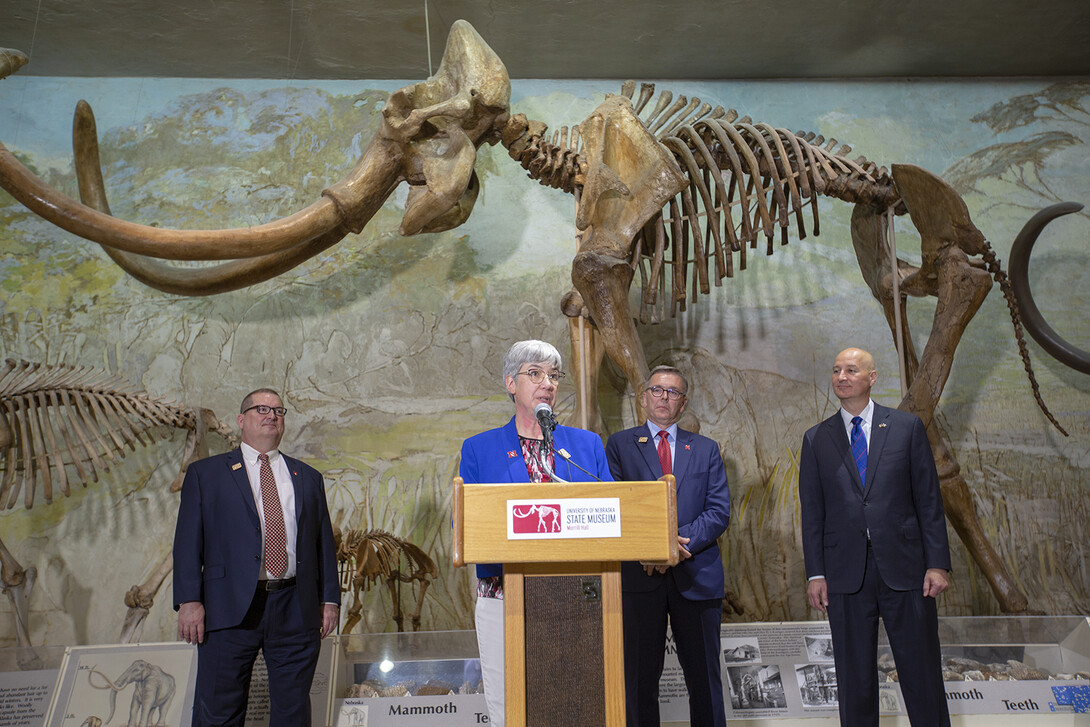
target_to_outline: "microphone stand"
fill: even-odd
[[[542,417],[541,428],[543,436],[542,445],[538,454],[538,460],[539,464],[551,481],[567,484],[569,482],[557,476],[553,468],[549,467],[548,460],[548,453],[551,449],[555,455],[556,451],[553,439],[553,429],[556,425],[555,418],[551,417],[551,411],[549,417]]]

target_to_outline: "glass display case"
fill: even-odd
[[[446,631],[347,635],[338,638],[331,703],[331,724],[344,727],[396,725],[405,725],[408,717],[414,718],[411,724],[441,724],[445,727],[488,724],[475,631]]]
[[[942,617],[940,624],[947,698],[954,725],[1069,725],[1090,726],[1090,619],[1080,616]],[[475,632],[459,631],[344,635],[325,640],[311,695],[316,723],[346,727],[432,724],[453,727],[488,724]],[[837,683],[827,622],[722,624],[720,653],[728,721],[743,727],[807,718],[806,727],[837,725]],[[78,668],[62,645],[27,649],[0,649],[0,716],[18,715],[22,724],[42,724],[64,674]],[[674,649],[669,648],[659,694],[663,723],[688,724],[687,697]],[[882,632],[878,656],[883,724],[907,725],[894,661]],[[186,646],[179,644],[74,647],[68,651],[91,654],[98,669],[120,668],[142,649],[159,659]],[[107,652],[121,661],[111,665],[101,664]]]

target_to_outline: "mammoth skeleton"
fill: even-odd
[[[392,93],[383,110],[381,127],[348,177],[324,189],[320,200],[284,219],[245,229],[199,231],[162,229],[120,221],[110,215],[98,160],[97,137],[90,108],[80,103],[74,124],[75,163],[83,204],[47,187],[0,146],[0,185],[34,212],[74,234],[99,243],[130,274],[156,289],[183,295],[205,295],[237,289],[278,275],[362,228],[401,182],[411,185],[400,232],[405,235],[454,228],[469,216],[480,184],[472,168],[478,146],[501,143],[534,180],[576,196],[579,245],[572,269],[573,290],[561,301],[573,335],[573,366],[578,382],[576,418],[589,428],[599,428],[594,379],[605,354],[621,368],[634,391],[643,385],[648,369],[627,294],[638,270],[643,286],[639,319],[657,319],[660,296],[672,314],[734,273],[763,234],[770,255],[777,233],[785,244],[792,227],[805,237],[804,207],[811,207],[813,234],[819,234],[817,199],[827,195],[853,204],[852,242],[865,281],[882,306],[900,353],[906,387],[900,408],[917,413],[926,424],[940,475],[948,517],[987,577],[1003,611],[1025,611],[1027,602],[982,531],[948,438],[933,415],[961,336],[996,279],[1003,289],[1031,380],[1021,326],[1065,349],[1080,371],[1090,369],[1090,355],[1061,340],[1038,316],[1022,319],[1015,296],[988,242],[972,222],[964,202],[950,184],[914,165],[894,165],[890,172],[864,159],[850,159],[850,148],[811,134],[788,132],[691,98],[663,93],[655,100],[654,86],[628,84],[579,125],[548,134],[545,125],[509,112],[510,84],[503,63],[469,24],[459,20],[452,28],[441,65],[434,77]],[[919,356],[907,331],[905,308],[908,295],[939,298],[930,338]],[[921,235],[923,260],[917,267],[896,258],[891,238],[894,217],[907,214]],[[159,261],[228,261],[197,269]],[[25,60],[10,51],[3,62],[10,73]],[[1043,226],[1030,225],[1022,233],[1028,242]]]

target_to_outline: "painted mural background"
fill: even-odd
[[[484,190],[468,223],[448,233],[402,238],[396,232],[406,195],[403,186],[365,230],[291,272],[250,289],[196,300],[160,294],[127,277],[96,246],[52,228],[0,192],[0,356],[108,368],[156,395],[234,419],[241,396],[261,384],[278,388],[290,410],[283,448],[324,472],[330,506],[344,527],[385,529],[424,547],[440,565],[440,577],[429,591],[422,620],[426,629],[469,628],[472,621],[472,573],[450,567],[450,483],[464,437],[505,422],[513,412],[499,380],[502,355],[512,341],[535,336],[569,349],[559,298],[570,288],[569,265],[575,250],[572,199],[537,185],[497,146],[477,155]],[[893,406],[900,398],[895,356],[884,318],[859,275],[848,232],[849,205],[822,201],[822,234],[749,258],[749,266],[677,319],[640,329],[651,364],[670,361],[692,372],[691,409],[722,449],[732,490],[733,520],[723,543],[728,587],[745,606],[745,620],[815,619],[805,604],[795,469],[802,431],[836,409],[827,384],[832,356],[848,344],[875,352],[880,372],[876,398]],[[407,83],[16,78],[0,83],[0,139],[49,182],[76,196],[70,151],[71,109],[83,97],[97,112],[107,192],[116,217],[168,227],[223,227],[261,223],[298,210],[351,168],[375,129],[386,95]],[[1058,200],[1090,202],[1090,83],[1013,82],[777,82],[659,83],[781,127],[833,136],[880,165],[907,161],[941,174],[963,194],[975,222],[1005,261],[1013,237],[1033,212]],[[938,415],[952,440],[986,531],[1036,611],[1090,613],[1090,377],[1063,368],[1030,342],[1043,396],[1072,436],[1060,437],[1035,407],[998,288],[993,289],[960,346]],[[40,577],[30,601],[33,643],[110,643],[121,631],[124,591],[141,582],[170,550],[178,498],[167,490],[180,462],[183,434],[137,450],[74,496],[0,513],[1,536],[23,566],[36,566]],[[1076,344],[1090,349],[1087,249],[1090,225],[1085,211],[1050,225],[1038,245],[1031,270],[1039,304],[1054,327]],[[512,108],[555,127],[580,123],[617,83],[515,81]],[[941,614],[993,614],[998,606],[953,531],[954,585],[940,600]],[[606,426],[612,431],[633,423],[632,398],[608,364],[601,391]],[[176,627],[168,578],[145,625],[143,641],[173,640]],[[390,630],[388,597],[374,590],[364,615],[363,630]],[[910,322],[918,349],[928,334],[934,302],[910,301]],[[897,238],[900,257],[919,263],[918,237],[902,217]],[[15,645],[10,604],[0,598],[0,646]],[[573,406],[570,391],[562,392],[561,413]]]

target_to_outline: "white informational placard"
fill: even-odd
[[[837,717],[838,711],[836,680],[829,627],[825,621],[800,623],[724,624],[721,628],[721,664],[727,720],[794,719],[808,717]],[[1090,713],[1090,680],[1039,680],[949,681],[944,684],[951,715],[995,714],[1024,716],[1030,725],[1034,714]],[[664,671],[660,684],[660,713],[662,722],[685,722],[689,720],[688,698],[672,634],[668,634]],[[885,681],[879,685],[880,711],[882,715],[907,715],[898,683]],[[975,647],[982,650],[1029,648],[1020,645],[995,647]],[[880,661],[890,658],[888,647],[881,647],[878,657]]]
[[[538,539],[621,538],[620,498],[545,498],[541,499],[515,499],[506,501],[508,538],[514,540]]]
[[[45,723],[49,727],[78,727],[86,723],[119,724],[133,713],[147,716],[147,724],[187,725],[191,718],[196,671],[196,647],[181,642],[165,643],[68,647],[60,669],[60,675]]]
[[[44,724],[51,697],[60,669],[41,669],[39,670],[0,672],[0,727],[37,727]]]
[[[431,727],[438,725],[445,727],[479,727],[490,724],[484,694],[452,694],[440,696],[412,696],[397,698],[351,698],[334,700],[334,727]]]

